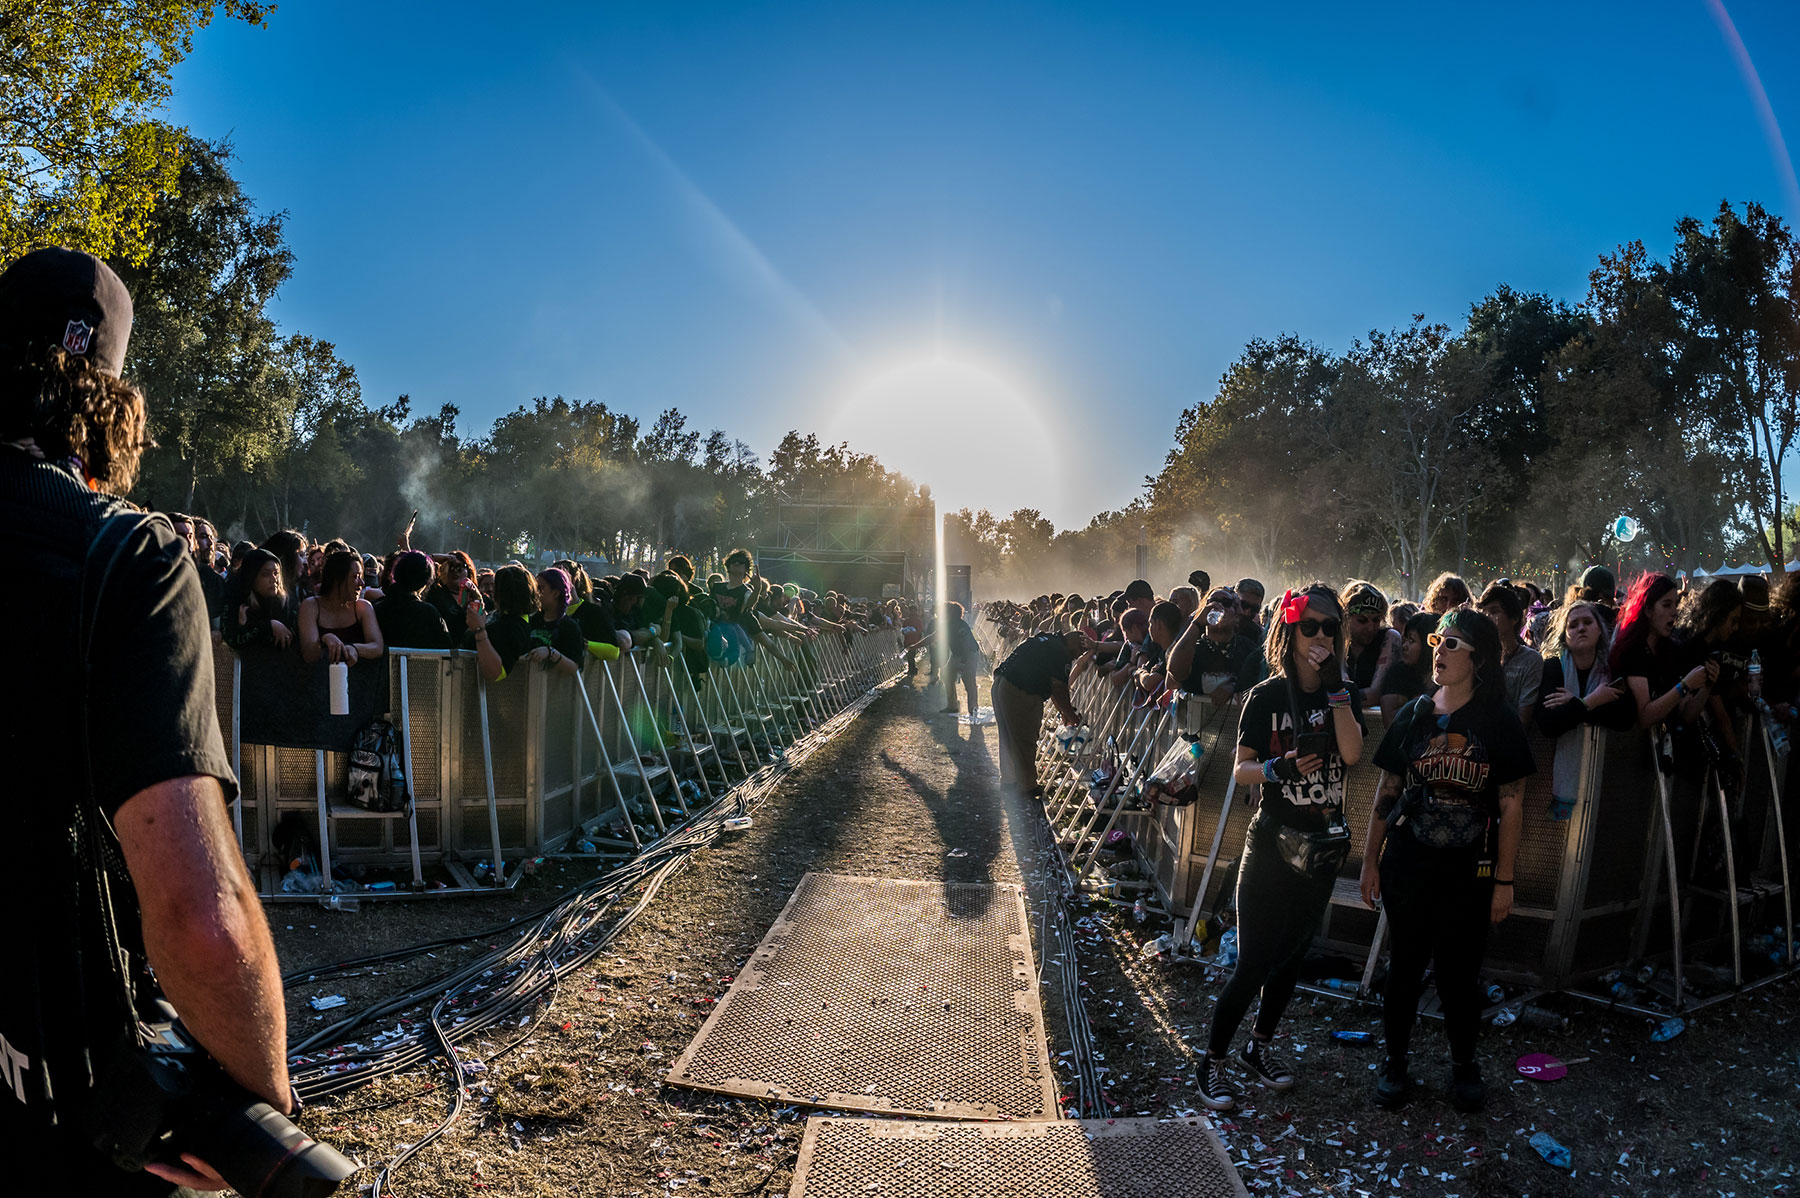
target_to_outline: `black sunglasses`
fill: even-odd
[[[1310,618],[1304,618],[1297,622],[1297,628],[1301,635],[1309,637],[1318,636],[1322,631],[1327,637],[1335,639],[1341,631],[1341,622],[1333,617],[1322,621]]]

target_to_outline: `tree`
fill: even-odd
[[[141,262],[150,249],[150,226],[158,199],[175,188],[185,147],[183,133],[155,119],[171,93],[170,72],[190,52],[193,33],[209,24],[216,12],[261,26],[271,6],[253,0],[125,0],[103,6],[11,0],[0,6],[0,262],[38,246],[55,243],[130,262]]]
[[[1220,566],[1242,561],[1260,574],[1275,574],[1287,560],[1316,560],[1311,550],[1329,541],[1303,518],[1309,504],[1321,511],[1325,422],[1340,380],[1341,364],[1322,349],[1291,334],[1272,341],[1254,340],[1227,370],[1213,399],[1182,412],[1174,444],[1159,475],[1148,481],[1149,515],[1161,538],[1182,537],[1190,555],[1198,550],[1225,557]]]
[[[1471,355],[1454,353],[1448,328],[1416,316],[1411,326],[1386,332],[1372,331],[1367,342],[1356,342],[1347,356],[1345,381],[1327,426],[1331,445],[1345,467],[1336,472],[1333,491],[1343,510],[1381,533],[1393,550],[1395,571],[1417,588],[1431,543],[1452,519],[1460,505],[1470,503],[1493,467],[1472,429],[1463,423],[1481,396]]]
[[[1742,215],[1723,201],[1709,228],[1694,218],[1684,218],[1676,227],[1678,240],[1665,274],[1667,292],[1683,326],[1680,363],[1706,401],[1711,433],[1719,444],[1729,446],[1746,525],[1773,571],[1782,573],[1787,553],[1783,522],[1788,506],[1784,472],[1800,432],[1800,252],[1787,225],[1756,203],[1745,204]]]
[[[284,214],[261,214],[230,173],[230,145],[185,138],[176,185],[158,196],[150,224],[148,252],[138,264],[121,258],[113,262],[134,299],[133,333],[125,372],[149,395],[155,448],[145,461],[145,490],[187,510],[195,508],[201,480],[242,475],[275,452],[281,424],[275,357],[280,335],[264,310],[292,273],[293,257],[283,238]]]

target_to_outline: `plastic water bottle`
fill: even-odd
[[[1754,704],[1762,698],[1762,682],[1763,666],[1759,650],[1753,649],[1747,668],[1747,678],[1748,696]]]
[[[1639,968],[1635,975],[1635,979],[1638,985],[1647,985],[1656,977],[1657,967],[1653,964],[1645,964]]]
[[[1485,994],[1487,1001],[1491,1004],[1495,1004],[1503,1002],[1506,996],[1503,988],[1496,984],[1490,984],[1486,989]]]
[[[1160,957],[1170,951],[1173,941],[1171,935],[1166,933],[1145,944],[1140,953],[1140,960],[1150,960]]]
[[[1141,924],[1146,921],[1148,914],[1148,907],[1144,898],[1140,897],[1133,903],[1133,917],[1136,922]]]
[[[360,899],[353,895],[332,894],[321,899],[321,903],[328,910],[344,912],[355,912],[360,910]]]
[[[1551,1030],[1567,1030],[1571,1023],[1567,1017],[1534,1005],[1526,1005],[1518,1011],[1518,1020],[1524,1027]]]
[[[731,817],[724,820],[722,826],[724,831],[733,832],[740,832],[748,829],[753,826],[753,817],[747,815]]]
[[[1206,617],[1206,623],[1210,626],[1217,626],[1221,621],[1223,617],[1223,612],[1216,609],[1209,612]]]
[[[1321,985],[1336,992],[1357,994],[1360,990],[1360,983],[1354,980],[1338,978],[1328,978],[1322,980]]]

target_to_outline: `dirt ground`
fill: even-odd
[[[938,714],[939,695],[892,689],[783,781],[746,833],[701,851],[610,950],[565,982],[550,1007],[503,1039],[464,1045],[465,1059],[482,1062],[464,1118],[389,1179],[399,1195],[522,1195],[785,1194],[808,1111],[665,1088],[661,1080],[808,870],[944,881],[1028,882],[1036,816],[1008,810],[996,787],[994,731]],[[1778,1195],[1800,1188],[1800,987],[1788,981],[1699,1014],[1679,1039],[1652,1044],[1647,1021],[1569,1004],[1570,1031],[1487,1030],[1481,1050],[1493,1096],[1483,1116],[1457,1116],[1442,1098],[1442,1032],[1429,1020],[1415,1042],[1414,1065],[1428,1087],[1399,1113],[1377,1111],[1366,1097],[1380,1049],[1376,1008],[1302,994],[1288,1013],[1278,1045],[1301,1078],[1286,1094],[1246,1088],[1246,1107],[1217,1123],[1252,1193],[1359,1195]],[[1221,980],[1199,966],[1140,959],[1141,946],[1166,928],[1113,905],[1075,907],[1088,1013],[1115,1114],[1158,1115],[1193,1111],[1192,1061]],[[541,907],[593,866],[552,862],[510,894],[472,902],[420,902],[338,914],[300,905],[270,908],[284,965],[289,970],[493,925]],[[436,1062],[308,1108],[306,1129],[370,1166],[356,1181],[432,1128],[448,1109],[445,1068]],[[490,941],[323,982],[298,981],[288,992],[293,1040],[323,1025],[307,1000],[328,993],[358,1001],[415,984]],[[1534,1050],[1583,1059],[1561,1083],[1509,1082],[1512,1060]],[[1541,1129],[1572,1150],[1573,1168],[1553,1169],[1526,1142]],[[1056,994],[1044,991],[1053,1062],[1069,1046]],[[1334,1041],[1333,1030],[1374,1031],[1369,1043]]]

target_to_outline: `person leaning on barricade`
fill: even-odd
[[[1088,651],[1088,643],[1079,631],[1038,633],[1026,639],[995,669],[990,695],[996,718],[1001,784],[1032,795],[1039,791],[1035,768],[1035,750],[1046,701],[1054,704],[1065,725],[1080,724],[1080,716],[1069,698],[1068,683],[1072,663]]]
[[[1260,645],[1239,630],[1245,625],[1254,626],[1244,615],[1236,591],[1222,586],[1210,592],[1205,603],[1169,649],[1167,665],[1169,679],[1174,688],[1189,694],[1203,695],[1217,708],[1227,704],[1238,694],[1246,692],[1263,678],[1264,664]]]
[[[1383,774],[1365,840],[1360,889],[1366,905],[1382,904],[1390,931],[1390,968],[1383,999],[1387,1059],[1376,1075],[1374,1096],[1378,1106],[1395,1107],[1408,1100],[1412,1084],[1406,1061],[1428,966],[1442,1004],[1452,1066],[1448,1096],[1460,1112],[1481,1110],[1487,1094],[1475,1056],[1482,1002],[1479,976],[1489,928],[1508,918],[1514,903],[1514,869],[1521,832],[1523,781],[1535,768],[1522,725],[1506,694],[1499,633],[1488,616],[1460,607],[1445,614],[1432,636],[1434,696],[1415,699],[1399,711],[1373,758]]]
[[[1232,1041],[1253,1000],[1259,1006],[1238,1062],[1259,1083],[1278,1090],[1292,1087],[1295,1076],[1271,1054],[1269,1043],[1298,983],[1300,966],[1325,913],[1338,869],[1348,855],[1349,835],[1342,818],[1346,772],[1361,758],[1364,733],[1360,694],[1342,675],[1343,610],[1336,592],[1322,581],[1282,595],[1265,641],[1271,676],[1249,692],[1240,717],[1235,775],[1237,785],[1262,789],[1237,876],[1239,957],[1215,1007],[1207,1046],[1197,1066],[1197,1098],[1211,1110],[1233,1109],[1237,1093],[1222,1070]]]
[[[221,741],[204,599],[192,555],[164,517],[142,515],[112,496],[130,491],[147,438],[145,397],[119,376],[131,324],[131,300],[115,273],[91,255],[46,248],[27,255],[0,273],[0,552],[18,574],[0,593],[0,622],[32,633],[18,639],[10,661],[31,692],[4,723],[10,863],[0,884],[0,948],[8,976],[0,988],[1,1146],[6,1153],[7,1193],[159,1194],[178,1184],[223,1189],[215,1168],[243,1179],[242,1158],[221,1141],[253,1113],[297,1110],[287,1073],[284,1001],[274,947],[226,807],[238,788]],[[170,1079],[168,1041],[149,1038],[168,1013],[150,999],[166,995],[200,1049],[184,1071],[199,1097],[179,1103],[153,1079]],[[256,1146],[297,1153],[292,1167],[306,1167],[328,1152],[294,1132],[291,1145],[257,1138]],[[152,1147],[151,1137],[177,1127],[175,1142]]]

